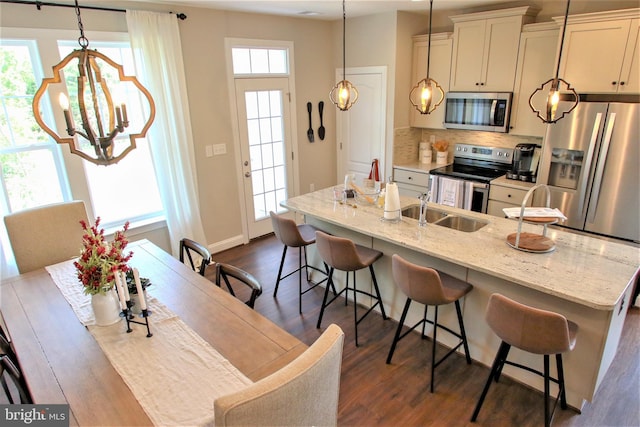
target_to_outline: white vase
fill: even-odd
[[[119,315],[120,313],[120,308],[116,294],[113,288],[103,294],[92,294],[91,303],[95,319],[96,325],[101,326],[108,326],[117,322],[121,319]]]

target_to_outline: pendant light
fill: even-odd
[[[71,152],[94,164],[105,165],[115,164],[136,147],[135,139],[144,137],[155,116],[155,104],[148,90],[142,86],[135,76],[126,76],[122,66],[96,50],[88,49],[89,42],[85,35],[78,0],[75,0],[75,7],[80,35],[78,41],[80,48],[73,51],[59,63],[53,67],[53,78],[45,78],[34,96],[32,107],[36,121],[40,127],[60,144],[69,144]],[[115,139],[118,134],[122,133],[130,126],[124,94],[136,91],[148,101],[148,118],[140,130],[130,132],[128,141],[124,139],[117,142],[117,148]],[[59,94],[59,103],[64,115],[68,137],[60,136],[45,123],[42,117],[40,102],[49,89]],[[65,79],[61,73],[64,69],[67,76],[77,75],[76,81],[72,78]],[[81,129],[75,127],[76,119],[80,119]],[[71,98],[71,103],[65,93],[67,89]],[[78,69],[73,69],[74,63]],[[112,84],[117,80],[117,85]]]
[[[444,98],[444,92],[441,86],[434,80],[430,76],[431,33],[432,31],[432,10],[433,0],[430,0],[429,20],[428,41],[427,63],[426,72],[426,77],[418,82],[412,89],[409,96],[411,104],[422,114],[430,114],[441,104]],[[433,100],[437,98],[437,102]]]
[[[330,92],[330,100],[336,107],[342,111],[348,111],[358,99],[358,92],[354,85],[346,79],[346,13],[345,0],[343,0],[343,76],[343,80],[337,83]]]
[[[570,0],[567,0],[567,4],[563,26],[555,76],[544,83],[532,93],[529,99],[529,104],[534,113],[545,123],[555,123],[575,109],[579,102],[579,96],[575,90],[568,82],[563,79],[559,78],[559,73],[563,47],[570,4]],[[571,104],[568,108],[558,109],[561,96],[565,100],[572,100]],[[543,103],[540,101],[546,97],[537,95],[542,95],[547,92],[546,102],[542,108],[537,108],[533,103]]]

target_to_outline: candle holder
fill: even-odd
[[[148,317],[152,314],[151,310],[146,309],[142,309],[139,317],[143,318],[145,322],[134,320],[137,317],[133,314],[131,308],[136,304],[132,301],[127,301],[127,308],[122,310],[120,316],[124,318],[127,324],[127,328],[126,332],[130,333],[133,331],[131,327],[131,323],[145,325],[147,330],[147,338],[151,337],[154,335],[150,332],[149,321]]]

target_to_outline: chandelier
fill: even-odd
[[[150,93],[135,77],[125,75],[123,67],[96,50],[88,49],[89,41],[85,36],[78,1],[76,0],[75,6],[80,34],[78,41],[80,48],[73,51],[59,63],[53,67],[53,77],[44,79],[33,100],[33,110],[36,121],[40,127],[60,144],[68,144],[72,153],[78,155],[88,161],[98,165],[108,165],[115,164],[136,147],[136,139],[144,137],[155,117],[155,105]],[[137,91],[148,101],[148,117],[140,130],[129,132],[128,142],[125,137],[116,141],[117,135],[123,133],[130,126],[125,95]],[[41,111],[41,99],[46,93],[59,94],[59,103],[65,119],[67,136],[60,136],[44,122]],[[80,122],[81,128],[76,128],[76,122]],[[68,89],[71,102],[65,93]]]
[[[358,92],[354,85],[346,79],[346,13],[345,0],[343,0],[343,80],[337,83],[330,92],[330,100],[339,110],[346,111],[358,100]]]
[[[579,102],[579,96],[575,90],[568,82],[563,79],[559,78],[559,73],[565,34],[569,10],[570,0],[567,0],[567,4],[564,21],[559,52],[557,62],[555,77],[546,81],[532,93],[529,99],[529,105],[533,112],[545,123],[555,123],[576,108]],[[571,104],[567,105],[563,108],[559,108],[561,97],[565,100],[570,100]],[[542,104],[542,101],[546,101],[542,108],[537,108],[533,103]],[[547,94],[545,99],[544,93]]]
[[[409,99],[412,105],[422,114],[430,114],[441,104],[444,98],[444,92],[441,86],[429,76],[430,68],[431,40],[432,24],[432,10],[433,0],[430,0],[429,20],[428,41],[427,63],[426,72],[426,77],[418,82],[412,89],[409,96]],[[437,97],[437,101],[433,100]]]

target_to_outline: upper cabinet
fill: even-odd
[[[451,65],[452,42],[451,33],[442,33],[438,34],[431,34],[430,77],[436,81],[442,88],[445,93],[449,91],[449,84]],[[426,77],[426,69],[428,49],[428,35],[413,36],[413,49],[412,82],[413,85]],[[443,103],[430,114],[422,114],[409,104],[411,110],[410,123],[412,127],[431,128],[443,128],[445,109],[444,100]]]
[[[545,82],[555,76],[556,66],[556,48],[560,30],[556,23],[537,23],[524,26],[520,38],[520,45],[517,64],[516,79],[514,90],[510,132],[517,135],[526,135],[544,137],[546,126],[529,107],[529,96]]]
[[[451,91],[513,91],[520,36],[522,26],[532,22],[538,10],[531,7],[526,6],[487,12],[482,12],[449,17],[454,23],[453,46],[450,87]]]
[[[627,10],[569,16],[561,60],[560,77],[567,81],[580,93],[640,93],[640,72],[639,27],[640,9],[625,9]],[[564,17],[553,18],[562,25]]]

